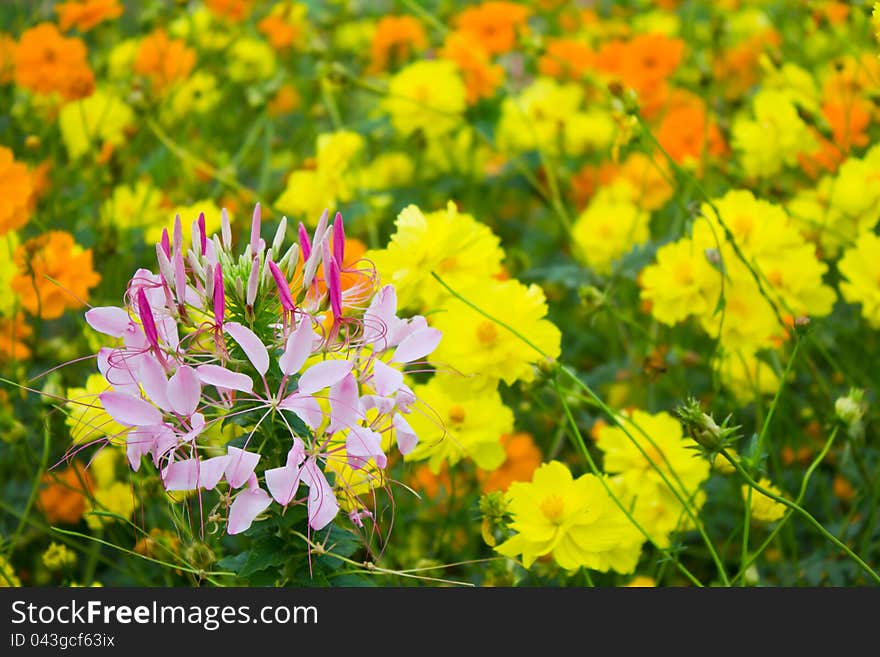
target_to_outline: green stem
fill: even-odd
[[[740,571],[732,578],[732,584],[744,577],[745,572],[748,567],[757,560],[780,532],[795,511],[789,507],[781,520],[757,550],[745,560],[741,566]],[[824,447],[812,462],[806,471],[797,497],[795,503],[799,505],[803,502],[809,482],[814,472],[818,466],[824,459],[831,446],[836,437],[839,427],[835,427]]]
[[[24,527],[26,520],[29,515],[37,496],[43,473],[45,471],[48,461],[50,437],[48,422],[44,424],[43,450],[39,467],[31,487],[28,500],[20,518],[17,526],[10,541],[10,549],[14,550],[19,537]]]
[[[807,511],[798,504],[787,499],[763,487],[752,479],[739,462],[730,455],[727,451],[722,449],[720,453],[730,462],[746,483],[760,493],[798,513],[824,537],[830,542],[843,551],[846,555],[863,569],[876,583],[880,585],[880,576],[842,541],[832,534]]]

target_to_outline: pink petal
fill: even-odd
[[[392,362],[407,363],[423,358],[435,350],[438,345],[442,337],[442,332],[437,329],[431,328],[424,328],[410,335],[400,343],[394,353]]]
[[[166,491],[181,491],[194,490],[198,488],[200,461],[194,458],[185,460],[173,462],[166,467],[162,473],[163,483]]]
[[[160,424],[162,420],[162,415],[159,410],[143,399],[120,392],[110,391],[99,394],[99,398],[105,410],[120,424],[130,426],[144,426]]]
[[[301,474],[300,465],[304,457],[304,447],[301,440],[295,438],[293,446],[288,455],[287,464],[283,467],[267,470],[264,473],[266,484],[274,499],[283,506],[287,506],[294,497],[299,486]]]
[[[168,382],[168,400],[175,412],[181,415],[188,417],[196,411],[201,394],[201,383],[194,369],[188,366],[181,366]]]
[[[228,447],[229,460],[225,470],[226,478],[232,488],[238,488],[245,484],[253,473],[257,464],[260,459],[260,455],[256,453],[246,451],[235,447]]]
[[[279,360],[279,366],[283,374],[290,376],[298,372],[311,354],[315,334],[311,324],[311,319],[307,316],[303,316],[298,326],[288,337],[284,351]]]
[[[319,363],[309,368],[299,379],[298,390],[301,394],[311,394],[319,390],[332,386],[346,376],[353,369],[354,363],[350,361],[342,360],[331,360]]]
[[[118,307],[95,307],[85,313],[85,318],[87,322],[95,331],[118,338],[123,336],[129,329],[132,322],[126,310]]]
[[[229,322],[224,325],[224,329],[241,347],[244,352],[261,376],[264,376],[269,366],[269,356],[266,348],[256,334],[248,328],[236,322]]]
[[[253,388],[253,381],[249,376],[240,373],[234,372],[224,367],[216,365],[207,364],[196,367],[196,372],[199,378],[204,384],[217,386],[222,388],[247,392],[252,392]]]
[[[278,408],[290,411],[297,415],[307,426],[313,430],[319,426],[323,420],[324,415],[320,405],[314,397],[297,393],[293,393],[279,403]]]
[[[318,467],[314,458],[309,458],[302,469],[301,478],[310,487],[308,503],[309,526],[316,531],[322,529],[334,519],[338,513],[339,509],[338,503],[332,489],[323,473]]]
[[[329,397],[331,407],[330,420],[330,425],[327,430],[331,433],[356,425],[364,418],[360,410],[357,382],[353,375],[349,373],[342,380],[331,387]]]
[[[418,442],[418,437],[404,417],[398,413],[392,418],[392,424],[395,430],[396,441],[401,454],[406,455],[414,449]]]
[[[246,489],[238,494],[230,507],[227,530],[230,535],[237,534],[247,530],[251,525],[256,517],[270,506],[272,501],[271,497],[260,487]]]
[[[160,425],[147,428],[154,434],[154,442],[151,449],[153,456],[154,465],[158,467],[159,462],[166,454],[177,446],[179,442],[178,437],[171,428],[165,425]]]
[[[389,340],[389,334],[396,324],[402,321],[396,317],[397,301],[396,291],[393,285],[386,285],[374,296],[363,317],[364,333],[364,341],[369,344],[380,345],[380,350],[394,346]]]
[[[381,434],[365,427],[352,426],[346,438],[346,451],[349,466],[354,469],[362,469],[370,458],[374,458],[378,467],[383,468],[387,465],[387,459],[381,447]]]
[[[229,455],[222,455],[201,461],[198,483],[199,487],[208,490],[214,489],[219,482],[224,473],[229,460]]]
[[[142,456],[150,452],[156,442],[155,433],[148,429],[135,429],[128,433],[126,440],[126,452],[129,463],[133,471],[138,472]]]
[[[113,387],[116,392],[125,392],[133,396],[139,396],[140,388],[135,374],[140,366],[143,354],[133,354],[124,349],[112,349],[105,347],[100,349],[97,355],[97,362],[99,370],[109,384]]]
[[[150,354],[145,354],[141,360],[138,373],[141,385],[147,397],[164,411],[169,411],[173,410],[168,397],[168,381],[165,374],[165,370],[155,357]]]
[[[373,377],[369,380],[373,387],[379,395],[386,396],[390,395],[397,391],[403,383],[403,372],[389,366],[381,360],[375,359],[373,362]]]

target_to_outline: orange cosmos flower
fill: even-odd
[[[387,69],[390,63],[407,61],[413,52],[424,50],[428,45],[428,41],[421,23],[412,16],[385,16],[378,22],[373,37],[371,48],[372,62],[370,68],[370,73],[378,73]]]
[[[235,22],[240,22],[247,18],[252,9],[252,0],[205,0],[205,4],[214,15]]]
[[[468,34],[463,32],[449,32],[442,48],[439,52],[439,56],[454,62],[459,68],[466,87],[466,97],[468,104],[473,104],[482,98],[490,98],[503,81],[504,71],[502,67],[491,64],[488,54],[472,41]]]
[[[267,107],[268,111],[271,116],[278,116],[289,113],[299,107],[301,102],[300,95],[294,86],[290,84],[284,84],[278,90],[273,98],[268,102]]]
[[[170,39],[164,29],[159,29],[143,39],[138,49],[134,66],[135,72],[150,79],[154,89],[160,92],[168,88],[171,84],[188,76],[195,64],[195,51],[188,47],[182,39]]]
[[[714,80],[721,86],[724,97],[728,99],[735,99],[740,97],[756,84],[760,75],[760,59],[765,50],[779,45],[781,41],[781,36],[776,30],[768,29],[754,35],[740,43],[722,52],[712,63],[712,72]]]
[[[495,491],[506,491],[511,483],[518,481],[530,482],[534,472],[541,463],[542,459],[542,453],[535,443],[532,436],[528,433],[504,434],[500,440],[505,449],[507,457],[504,463],[498,468],[492,472],[478,471],[478,477],[482,483],[482,492],[487,493]]]
[[[13,152],[8,148],[0,145],[0,236],[20,227],[27,223],[30,213],[30,206],[33,193],[33,180],[25,165],[15,161]]]
[[[490,55],[503,54],[513,49],[519,36],[528,32],[527,22],[530,8],[513,2],[491,1],[464,10],[453,19],[454,25],[461,31],[469,33],[482,47]]]
[[[86,494],[92,489],[92,477],[77,463],[62,470],[54,470],[44,475],[42,479],[44,486],[39,492],[38,505],[49,524],[76,524],[81,520],[86,508]]]
[[[540,59],[538,65],[541,74],[553,77],[562,80],[567,80],[581,81],[584,76],[595,64],[595,54],[588,44],[582,41],[571,39],[556,39],[548,41],[545,53]]]
[[[853,147],[864,147],[870,142],[866,131],[871,122],[872,104],[863,98],[858,97],[847,103],[837,99],[830,99],[823,103],[821,110],[823,115],[830,125],[832,133],[832,140],[844,153],[848,153]]]
[[[301,36],[302,27],[296,20],[291,21],[289,8],[282,7],[280,11],[274,11],[261,20],[257,26],[259,31],[263,34],[274,49],[280,51],[289,48],[297,42]]]
[[[103,22],[117,18],[123,14],[123,8],[117,0],[83,0],[66,2],[55,6],[61,30],[68,31],[74,26],[81,32],[87,32]]]
[[[23,314],[19,313],[11,318],[0,317],[0,362],[16,361],[27,359],[31,353],[24,341],[32,335],[32,328],[26,324]]]
[[[665,114],[660,124],[657,135],[659,142],[674,160],[679,164],[701,160],[704,150],[713,155],[722,155],[727,149],[719,130],[714,121],[709,121],[703,100],[695,95],[682,92],[676,96],[675,103]]]
[[[23,33],[14,53],[15,70],[14,76],[16,84],[37,93],[46,94],[57,92],[65,99],[70,100],[86,97],[94,91],[94,77],[86,59],[87,52],[84,42],[78,38],[64,38],[53,23],[41,23]]]
[[[48,319],[60,318],[66,308],[79,308],[88,300],[89,289],[97,285],[101,277],[93,269],[91,249],[84,249],[76,244],[71,234],[63,231],[50,231],[20,245],[16,250],[14,260],[19,272],[11,281],[10,286],[20,297],[22,307],[32,314]]]

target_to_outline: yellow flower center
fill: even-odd
[[[561,496],[553,494],[543,500],[540,506],[540,510],[549,521],[557,524],[560,522],[564,512],[564,501]]]
[[[494,323],[487,321],[483,321],[477,328],[477,337],[480,343],[487,346],[492,345],[496,340],[498,336],[497,328]]]
[[[447,273],[454,270],[458,264],[458,259],[454,255],[449,257],[445,258],[439,263],[438,267],[441,272]]]
[[[749,237],[754,227],[754,222],[752,217],[748,215],[742,214],[736,216],[733,222],[733,232],[738,235],[747,238]]]
[[[448,416],[451,422],[455,424],[460,424],[464,422],[466,415],[466,411],[462,406],[458,405],[454,405],[449,409]]]
[[[674,280],[680,285],[684,286],[692,284],[694,280],[693,270],[690,262],[684,261],[678,263],[674,269],[673,276]]]

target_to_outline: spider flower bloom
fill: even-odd
[[[193,247],[184,254],[180,220],[176,221],[171,241],[165,235],[156,248],[160,274],[140,269],[128,284],[127,306],[94,308],[85,315],[91,327],[120,341],[98,354],[99,371],[113,388],[98,395],[103,409],[124,429],[129,466],[138,471],[147,456],[167,491],[218,491],[219,499],[213,512],[228,513],[227,532],[240,534],[275,506],[306,505],[310,529],[321,530],[336,518],[343,498],[349,518],[357,524],[374,515],[346,487],[362,481],[385,482],[382,472],[388,463],[382,436],[394,435],[401,453],[410,453],[419,441],[406,419],[416,398],[404,382],[404,368],[429,356],[442,337],[423,317],[399,318],[393,286],[378,287],[370,274],[370,295],[363,304],[344,295],[339,279],[346,241],[340,215],[330,224],[326,215],[319,222],[311,243],[301,230],[302,244],[290,247],[276,263],[272,255],[283,251],[284,231],[279,229],[269,249],[260,235],[260,214],[256,207],[249,242],[241,255],[233,254],[229,234],[201,238],[203,223],[193,223]],[[221,453],[202,436],[230,416],[245,427],[244,442]],[[326,287],[314,285],[317,270],[325,273]],[[301,271],[297,267],[300,248],[305,256]],[[274,461],[278,454],[288,454],[283,462]],[[343,471],[364,476],[336,476]],[[323,330],[329,318],[333,330]]]

